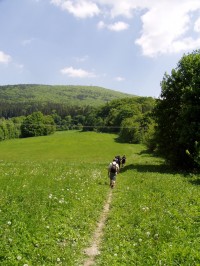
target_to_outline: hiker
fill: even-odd
[[[121,158],[118,154],[117,156],[115,156],[116,161],[119,167],[120,170],[121,162]]]
[[[119,172],[119,166],[116,161],[116,157],[115,159],[114,157],[113,162],[110,163],[108,169],[108,176],[110,179],[110,187],[113,188],[114,188],[116,180],[116,177]]]
[[[123,155],[121,160],[122,166],[123,168],[126,163],[126,157],[127,156]]]

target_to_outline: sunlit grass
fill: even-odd
[[[131,166],[127,165],[120,174],[118,178],[118,184],[114,192],[112,206],[106,226],[102,248],[97,265],[127,265],[127,261],[131,265],[200,265],[200,232],[199,234],[200,216],[200,191],[198,186],[194,184],[193,179],[198,180],[198,176],[189,178],[177,173],[170,173],[170,170],[158,163],[146,154],[142,154]]]
[[[117,178],[116,186],[113,192],[111,207],[106,225],[100,254],[97,258],[96,265],[138,265],[182,265],[195,266],[200,264],[200,250],[199,246],[200,238],[199,228],[200,222],[200,204],[199,175],[185,175],[173,172],[163,164],[163,160],[146,152],[144,145],[121,144],[115,141],[116,135],[87,132],[68,131],[70,132],[58,132],[53,136],[13,140],[0,142],[0,266],[61,265],[80,266],[85,256],[83,251],[89,243],[110,189],[107,174],[107,167],[113,156],[127,154],[127,164],[121,171]]]
[[[62,263],[65,265],[78,265],[83,255],[83,250],[88,244],[93,230],[101,212],[109,190],[107,172],[107,166],[115,154],[124,153],[126,145],[123,146],[115,142],[115,135],[99,134],[92,132],[86,133],[68,131],[70,132],[59,132],[51,136],[11,140],[0,143],[0,215],[0,221],[1,225],[0,230],[1,239],[0,246],[0,264],[5,266],[10,265],[58,265]]]
[[[116,143],[115,139],[117,136],[113,134],[107,134],[90,132],[68,131],[66,132],[57,132],[53,135],[42,137],[36,137],[24,139],[17,139],[1,142],[0,143],[0,160],[19,161],[19,160],[23,161],[32,160],[36,161],[56,160],[70,162],[74,163],[78,162],[103,163],[108,163],[114,156],[118,154],[123,155],[123,153],[130,154],[132,153],[132,145]]]
[[[20,256],[20,265],[26,264],[31,265],[55,265],[57,258],[68,265],[74,265],[80,256],[83,248],[89,240],[90,232],[94,229],[95,221],[97,221],[107,194],[108,186],[104,183],[106,182],[103,171],[98,165],[89,165],[85,166],[81,164],[73,165],[68,165],[62,162],[42,163],[36,163],[34,162],[30,164],[24,163],[1,163],[1,219],[1,230],[0,257],[1,265],[18,265],[18,261],[17,257]]]

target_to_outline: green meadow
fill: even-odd
[[[107,167],[115,155],[127,155],[127,163],[118,176],[116,186],[112,191],[112,200],[105,226],[99,254],[96,258],[95,265],[101,266],[112,265],[137,265],[182,265],[187,266],[200,265],[200,189],[200,175],[179,173],[170,170],[161,158],[155,157],[148,153],[144,145],[124,144],[118,143],[114,134],[106,134],[91,132],[65,131],[67,132],[58,132],[50,136],[11,140],[0,143],[0,266],[48,266],[57,265],[82,266],[86,256],[83,251],[89,244],[107,198],[110,191],[107,173]]]

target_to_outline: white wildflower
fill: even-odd
[[[60,202],[58,203],[63,204],[64,202],[64,200],[62,199],[58,201]]]
[[[150,235],[150,232],[146,232],[147,237],[151,236]]]
[[[7,224],[10,225],[13,223],[10,221],[8,221]]]
[[[146,212],[149,211],[149,207],[145,206],[146,207],[142,207],[142,211]]]
[[[19,254],[17,257],[17,260],[21,260],[22,258]]]
[[[160,234],[155,234],[154,237],[156,239],[158,239],[159,235]]]

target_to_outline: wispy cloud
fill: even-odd
[[[61,72],[64,75],[66,75],[73,78],[93,78],[97,76],[92,72],[89,72],[82,69],[76,69],[72,67],[68,67],[61,69],[60,73]]]
[[[2,51],[0,51],[0,63],[6,64],[10,62],[12,60],[11,56],[7,54]]]
[[[25,39],[21,41],[23,42],[21,42],[23,46],[26,46],[31,44],[34,40],[34,38],[29,38],[31,39]]]
[[[73,1],[57,0],[51,0],[51,3],[59,7],[63,10],[65,10],[74,15],[75,17],[82,18],[92,17],[97,15],[100,13],[100,9],[98,8],[97,4],[94,3],[94,1],[81,0],[77,1]]]
[[[97,26],[100,29],[106,28],[112,31],[121,31],[125,30],[129,28],[129,24],[126,23],[121,21],[116,22],[112,24],[106,24],[102,21],[100,21]]]
[[[86,56],[78,57],[75,58],[76,62],[84,62],[88,60],[89,56],[88,55],[84,55]]]
[[[17,69],[22,70],[24,69],[24,65],[23,64],[15,63],[14,65]]]
[[[120,76],[118,76],[114,78],[116,81],[121,82],[125,80],[125,78]]]

